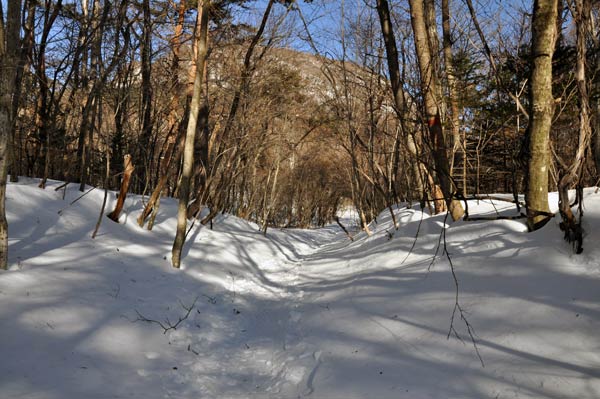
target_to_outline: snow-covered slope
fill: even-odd
[[[141,207],[141,197],[129,197],[119,225],[105,218],[96,239],[91,238],[104,193],[97,189],[70,205],[81,193],[69,184],[64,199],[56,181],[43,191],[24,178],[21,183],[8,186],[8,200],[11,270],[0,273],[0,398],[298,398],[600,398],[600,232],[600,194],[586,190],[584,253],[574,256],[553,221],[536,233],[526,233],[521,221],[507,220],[450,223],[445,238],[458,280],[459,302],[474,332],[483,367],[458,313],[453,325],[464,342],[448,334],[455,302],[455,285],[443,247],[438,248],[445,216],[431,216],[414,209],[396,208],[400,229],[394,230],[387,210],[371,226],[375,233],[369,238],[362,232],[350,243],[336,225],[317,230],[270,230],[265,238],[255,225],[229,216],[218,217],[213,229],[194,227],[184,250],[183,270],[172,270],[169,259],[175,224],[176,203],[163,199],[154,231],[141,230],[134,221]],[[509,203],[470,202],[470,214],[511,213]]]

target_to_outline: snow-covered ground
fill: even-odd
[[[129,196],[120,225],[104,218],[97,239],[91,238],[104,193],[97,189],[70,205],[80,194],[74,184],[67,187],[65,200],[55,181],[42,191],[32,179],[8,186],[10,271],[0,272],[0,398],[55,399],[110,398],[350,398],[600,398],[600,194],[586,189],[584,253],[576,256],[563,240],[554,220],[537,233],[527,233],[522,221],[505,220],[450,223],[446,231],[447,247],[458,278],[460,304],[474,332],[483,367],[458,313],[453,324],[464,343],[449,332],[455,300],[455,285],[443,247],[436,253],[445,216],[432,217],[415,209],[396,208],[400,229],[395,231],[386,210],[371,227],[375,234],[369,238],[362,232],[351,243],[336,225],[316,230],[270,230],[265,238],[256,225],[228,216],[219,216],[213,229],[194,227],[185,248],[182,271],[171,269],[169,258],[175,227],[176,203],[164,199],[153,232],[139,228],[135,221],[141,208],[142,197]],[[514,212],[509,203],[470,202],[471,216]],[[112,193],[108,210],[116,201]]]

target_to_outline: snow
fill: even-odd
[[[79,195],[75,183],[55,192],[61,182],[51,182],[46,190],[37,189],[35,180],[23,179],[8,186],[9,252],[11,270],[0,272],[0,397],[37,399],[128,398],[585,398],[600,398],[600,232],[600,193],[586,188],[584,226],[586,233],[583,254],[577,256],[562,238],[555,219],[538,232],[528,233],[521,219],[446,223],[446,243],[459,283],[459,302],[475,332],[474,339],[485,366],[483,368],[464,324],[457,315],[453,324],[462,340],[448,334],[455,301],[455,286],[446,254],[438,247],[445,215],[431,216],[416,209],[394,208],[400,227],[396,232],[386,209],[371,226],[372,237],[360,232],[351,243],[337,225],[311,230],[271,230],[263,237],[257,225],[229,216],[218,216],[213,229],[194,227],[184,250],[182,270],[171,269],[169,258],[175,227],[176,202],[164,198],[153,232],[138,228],[135,220],[142,206],[142,197],[129,196],[119,225],[104,217],[97,239],[91,239],[104,192],[97,189],[70,205]],[[470,215],[515,214],[513,205],[499,201],[469,202]],[[354,226],[356,215],[349,210],[340,216],[347,227]],[[107,210],[114,206],[115,194],[111,192]],[[558,198],[551,194],[554,210]]]

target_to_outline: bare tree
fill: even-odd
[[[119,195],[115,209],[107,216],[112,220],[118,223],[119,217],[124,205],[124,204],[129,187],[132,174],[135,169],[132,162],[131,155],[127,154],[124,157],[124,162],[125,168],[123,174]]]
[[[13,112],[13,96],[15,92],[15,76],[18,60],[18,48],[20,41],[19,33],[20,29],[20,16],[22,1],[10,1],[8,4],[6,24],[4,22],[4,12],[0,3],[0,72],[0,117],[0,268],[6,269],[8,265],[8,226],[5,207],[6,197],[7,174],[9,162],[9,141],[12,136],[11,130],[15,116]]]
[[[448,89],[448,95],[450,106],[450,123],[452,134],[452,147],[450,163],[450,174],[453,175],[454,166],[456,162],[456,155],[461,147],[462,142],[460,133],[459,110],[459,106],[453,55],[452,50],[453,41],[451,33],[450,14],[450,0],[442,0],[442,19],[443,41],[444,67]],[[466,197],[466,185],[464,179],[467,173],[463,173],[463,181],[462,194]],[[464,147],[461,152],[463,160],[463,169],[466,155]]]
[[[441,187],[441,191],[453,220],[457,220],[463,216],[464,212],[461,203],[454,198],[455,187],[451,181],[444,134],[441,122],[440,108],[441,100],[438,96],[439,90],[439,84],[437,75],[435,57],[432,56],[431,41],[429,32],[430,28],[427,24],[427,20],[423,0],[409,0],[415,47],[418,61],[421,80],[421,87],[431,148],[435,166],[435,170]]]
[[[590,112],[588,83],[586,79],[586,67],[587,49],[586,42],[590,26],[591,0],[573,0],[568,3],[576,25],[576,68],[575,75],[579,96],[579,132],[578,145],[574,159],[560,180],[558,185],[560,213],[562,217],[561,227],[565,233],[565,237],[568,241],[576,243],[576,252],[581,253],[583,236],[580,224],[575,218],[572,211],[568,193],[569,188],[575,183],[580,185],[583,177],[586,156],[590,148],[592,132],[590,121]],[[577,198],[580,204],[583,199]]]
[[[141,124],[142,130],[140,139],[143,145],[139,146],[139,156],[137,162],[142,164],[142,183],[147,187],[153,156],[153,152],[154,144],[152,139],[153,123],[152,115],[153,101],[153,90],[151,81],[152,67],[152,25],[150,4],[150,0],[143,0],[142,4],[143,14],[143,22],[141,46],[141,74],[142,80],[141,103]],[[174,70],[174,74],[178,73]]]
[[[554,100],[552,92],[552,62],[557,34],[557,26],[558,0],[535,0],[533,10],[531,46],[530,117],[528,132],[528,158],[526,200],[528,223],[529,230],[535,230],[541,227],[549,220],[548,185],[548,177],[550,162],[549,137],[554,111]]]
[[[172,51],[171,72],[172,70],[171,83],[173,92],[168,105],[169,109],[167,119],[169,130],[166,141],[166,147],[163,158],[160,163],[160,167],[159,171],[160,175],[157,183],[146,205],[137,220],[138,224],[143,227],[147,218],[151,215],[156,215],[158,208],[161,195],[168,179],[169,170],[172,164],[177,164],[181,157],[183,138],[183,130],[179,129],[179,125],[177,115],[180,107],[179,94],[183,90],[183,86],[179,79],[180,57],[180,53],[186,4],[185,0],[180,0],[177,10],[177,21],[174,30],[174,34],[171,41]],[[147,229],[151,230],[154,218],[151,219]]]
[[[183,166],[180,185],[176,235],[172,250],[172,264],[174,268],[179,268],[181,261],[181,253],[185,239],[187,223],[187,210],[190,194],[190,187],[192,178],[194,159],[194,144],[199,113],[201,105],[202,89],[204,72],[208,50],[208,32],[209,14],[211,6],[210,0],[203,0],[198,4],[196,25],[194,38],[197,48],[197,53],[192,100],[190,107],[183,157]]]
[[[409,112],[409,108],[406,104],[405,94],[402,87],[403,83],[401,77],[400,68],[398,60],[398,52],[389,7],[387,0],[377,0],[377,9],[386,51],[386,57],[392,92],[394,100],[394,109],[398,117],[403,132],[406,138],[407,144],[407,148],[416,161],[412,163],[413,178],[416,185],[419,198],[424,198],[423,186],[418,159],[419,159],[414,137],[409,131],[406,121]],[[395,148],[399,148],[399,143],[396,143]]]

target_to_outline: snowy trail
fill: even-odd
[[[600,195],[587,190],[585,224],[587,245],[583,255],[575,257],[552,225],[534,234],[526,234],[521,223],[514,221],[455,223],[448,229],[448,245],[459,279],[461,304],[476,331],[476,339],[486,367],[482,368],[471,344],[447,337],[454,301],[454,287],[446,258],[439,253],[432,267],[444,216],[432,217],[404,207],[395,211],[402,228],[395,232],[386,210],[372,226],[373,237],[360,232],[351,243],[336,226],[315,230],[270,230],[265,238],[255,225],[229,216],[218,217],[214,229],[194,229],[184,250],[184,269],[172,270],[168,261],[174,228],[175,201],[164,200],[153,232],[142,230],[134,223],[141,206],[141,197],[129,197],[121,225],[104,221],[97,240],[90,239],[103,194],[97,189],[73,205],[68,204],[81,194],[70,188],[64,200],[60,191],[36,189],[36,181],[25,181],[8,187],[11,271],[0,272],[0,323],[7,328],[0,329],[0,399],[161,398],[273,399],[306,397],[324,399],[550,398],[597,399],[600,395],[600,348],[596,334],[600,327],[600,249],[593,244],[600,241]],[[481,214],[511,213],[509,206],[483,202],[470,204],[471,211]],[[164,330],[157,324],[140,321],[139,316],[169,325],[175,324],[194,305],[177,329]],[[463,339],[469,336],[459,318],[454,324]]]
[[[302,293],[301,301],[294,304],[298,331],[303,333],[300,360],[285,366],[303,370],[298,392],[305,396],[367,398],[377,392],[377,397],[438,398],[450,397],[595,398],[600,394],[600,358],[591,325],[598,325],[598,282],[585,281],[578,276],[598,272],[599,259],[591,255],[582,259],[573,256],[558,237],[549,238],[547,230],[542,239],[558,250],[551,258],[538,256],[549,249],[531,247],[531,236],[505,236],[510,231],[523,232],[521,223],[500,222],[487,229],[485,238],[472,234],[466,225],[458,226],[449,240],[453,258],[461,280],[461,301],[478,333],[477,343],[487,367],[481,368],[463,323],[458,319],[455,326],[465,341],[446,339],[453,302],[453,285],[445,258],[440,256],[430,271],[432,255],[439,239],[438,221],[421,222],[414,213],[401,213],[399,218],[408,231],[400,232],[390,241],[386,230],[382,229],[372,237],[359,237],[356,243],[344,242],[342,236],[302,255],[292,290]],[[537,298],[530,282],[513,279],[511,275],[526,276],[535,284],[541,280],[553,293]],[[419,246],[410,254],[416,228],[420,229]],[[580,268],[572,264],[568,272],[561,267],[568,261],[579,260]],[[587,313],[587,322],[573,326],[583,312]],[[506,258],[517,258],[507,270]],[[591,298],[595,298],[594,311],[589,307]],[[398,263],[408,255],[408,261],[402,265]],[[473,247],[463,246],[469,239]],[[379,251],[394,255],[380,256]],[[482,254],[472,254],[475,247]],[[588,223],[593,224],[597,213]]]

